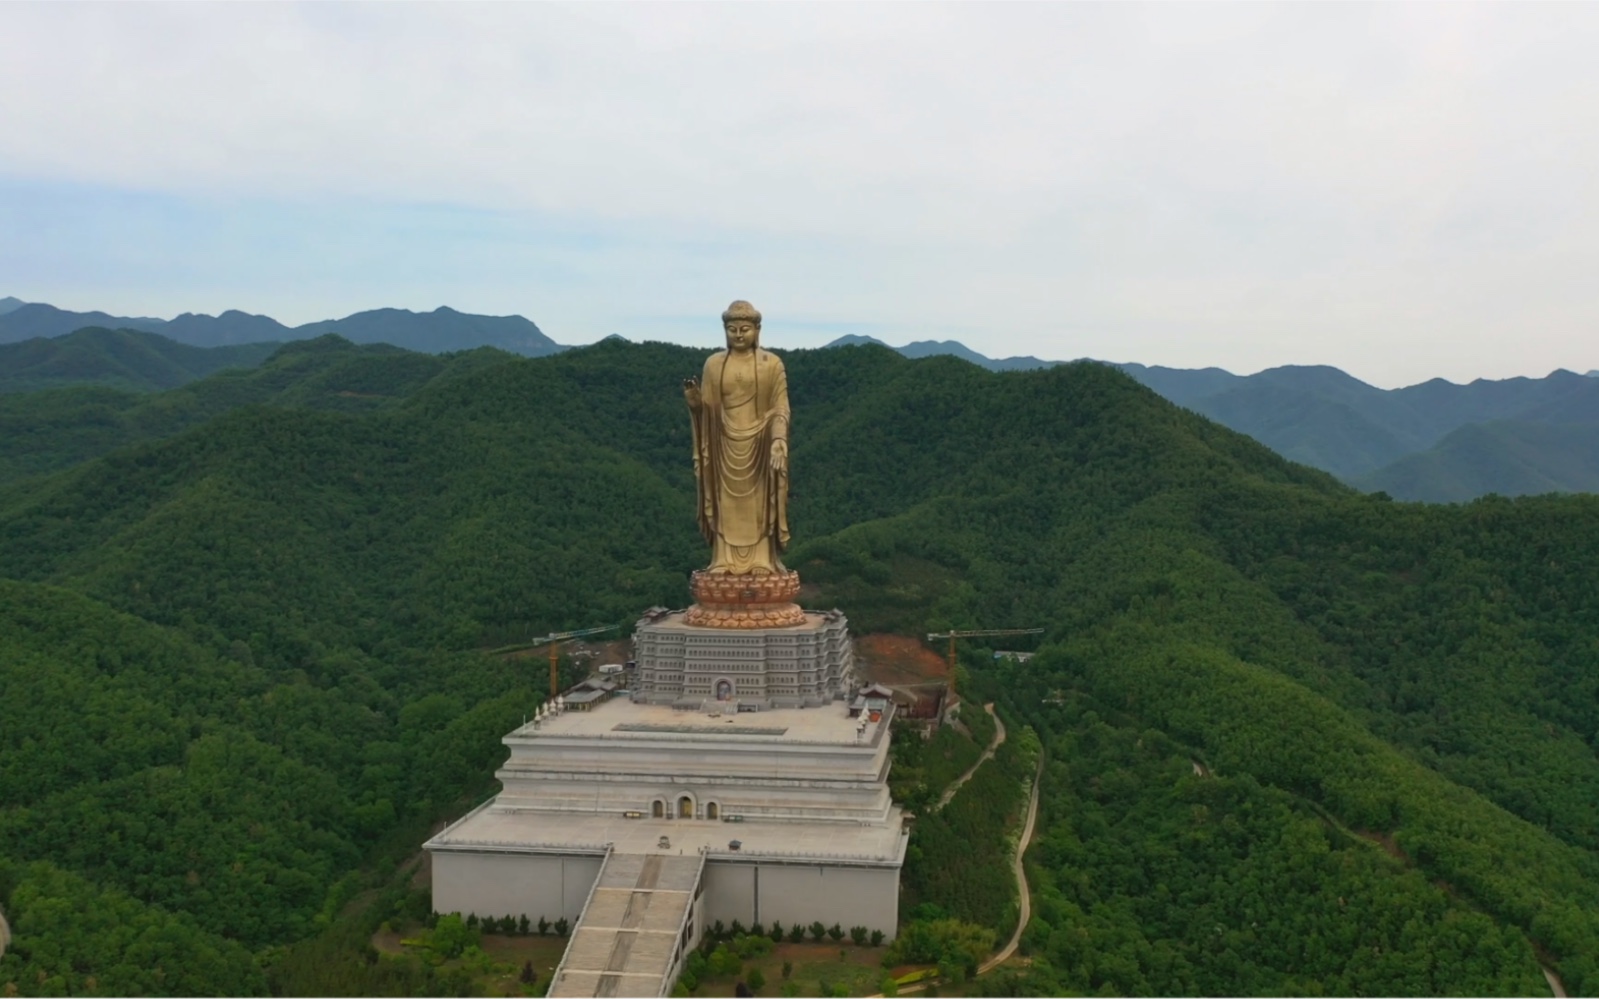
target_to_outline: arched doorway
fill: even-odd
[[[720,701],[726,701],[731,699],[733,690],[733,685],[729,680],[723,679],[716,682],[716,699]]]
[[[657,818],[665,818],[665,812],[664,801],[657,799],[652,804],[652,817]]]
[[[705,819],[714,821],[719,819],[719,805],[715,802],[708,802],[705,808]]]
[[[688,796],[682,796],[678,802],[678,817],[684,819],[689,819],[693,818],[694,812],[694,804],[692,799]]]

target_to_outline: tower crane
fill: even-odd
[[[946,632],[928,633],[926,637],[929,642],[948,639],[949,684],[952,690],[954,685],[956,662],[956,640],[960,638],[987,636],[1004,636],[1042,634],[1045,628],[1027,628],[1025,629],[1001,629],[953,630]]]
[[[617,629],[617,625],[613,624],[604,626],[550,634],[533,640],[529,645],[536,647],[547,643],[549,647],[549,669],[550,695],[552,699],[559,693],[558,668],[558,655],[561,644],[567,640],[600,633]]]

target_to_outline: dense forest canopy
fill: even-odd
[[[791,565],[814,587],[811,605],[843,607],[858,632],[1041,626],[1049,631],[1026,667],[967,661],[980,690],[1038,736],[1045,804],[1030,869],[1041,900],[1026,938],[1034,968],[1003,988],[1137,993],[1535,992],[1544,959],[1575,993],[1599,986],[1599,499],[1575,495],[1430,507],[1363,495],[1158,397],[1115,369],[1091,363],[999,375],[947,357],[915,361],[872,346],[786,353],[794,412]],[[285,945],[321,933],[376,857],[491,790],[501,734],[539,702],[533,670],[477,651],[546,631],[629,621],[650,604],[684,605],[687,573],[700,562],[680,379],[700,369],[703,351],[612,341],[532,361],[489,350],[433,357],[327,338],[286,346],[260,365],[147,396],[83,387],[0,397],[0,897],[17,936],[0,976],[23,993],[264,991]],[[906,873],[919,905],[1008,931],[1004,885],[962,888],[930,867]],[[985,830],[983,809],[951,809],[925,850]],[[1015,746],[992,766],[1014,784],[1030,765]],[[1016,795],[999,794],[989,812],[1014,812]]]

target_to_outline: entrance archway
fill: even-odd
[[[711,802],[706,805],[705,812],[705,819],[713,821],[719,819],[719,805],[715,802]]]
[[[678,802],[678,817],[684,819],[689,819],[693,818],[694,810],[694,805],[692,799],[687,796],[682,796]]]
[[[731,699],[733,690],[733,684],[728,680],[723,679],[716,682],[716,699],[720,701],[726,701]]]
[[[664,801],[657,799],[652,804],[652,817],[657,818],[665,818],[665,812]]]

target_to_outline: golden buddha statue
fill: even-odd
[[[728,348],[707,359],[701,379],[685,379],[684,394],[691,412],[700,532],[713,547],[709,573],[738,575],[783,573],[780,555],[789,542],[787,515],[789,408],[785,367],[779,358],[758,346],[762,315],[748,302],[735,300],[722,315]]]

